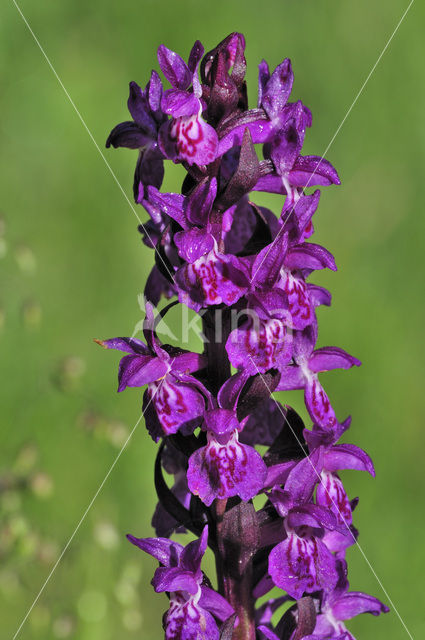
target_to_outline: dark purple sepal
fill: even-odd
[[[287,58],[280,64],[276,68],[266,82],[267,72],[264,66],[260,68],[260,74],[262,89],[261,104],[272,121],[281,115],[283,109],[286,105],[292,89],[293,81],[293,74],[290,60]]]
[[[164,567],[177,567],[180,559],[181,554],[184,548],[180,543],[171,540],[167,538],[138,538],[128,534],[126,537],[131,543],[158,560]]]
[[[184,196],[176,193],[160,193],[157,188],[150,186],[148,188],[148,193],[149,201],[160,209],[164,213],[174,220],[184,229],[188,229],[189,225],[184,212]]]
[[[334,258],[330,252],[322,246],[312,243],[302,243],[289,249],[285,261],[285,266],[291,270],[304,269],[311,271],[314,270],[320,270],[326,268],[336,271],[337,269]]]
[[[129,83],[129,96],[127,104],[130,113],[134,121],[149,137],[152,141],[156,138],[157,130],[157,125],[152,115],[146,94],[135,81]]]
[[[139,355],[129,355],[123,357],[120,362],[119,367],[118,378],[119,382],[118,387],[118,392],[122,391],[127,387],[140,387],[153,382],[165,376],[169,369],[169,365],[165,362],[156,357]]]
[[[119,123],[111,132],[107,140],[106,145],[108,149],[111,145],[115,148],[123,147],[131,149],[135,149],[142,148],[151,141],[150,134],[143,131],[137,123],[130,121]]]
[[[294,164],[301,150],[304,138],[303,132],[300,129],[297,120],[291,118],[282,129],[274,135],[270,144],[270,155],[277,172],[280,176],[286,176]]]
[[[264,288],[271,287],[275,284],[280,274],[280,271],[284,262],[288,247],[288,234],[281,232],[271,244],[267,246],[259,253],[254,262],[252,268],[252,283],[256,286]]]
[[[170,89],[165,91],[161,100],[161,108],[164,113],[171,115],[175,118],[182,116],[191,116],[199,112],[199,99],[194,94],[178,89]]]
[[[243,136],[238,166],[235,173],[230,180],[224,192],[217,201],[216,206],[220,211],[224,211],[241,199],[245,194],[249,193],[258,180],[259,176],[259,163],[258,159],[249,129],[246,129]]]
[[[333,604],[332,609],[333,614],[337,619],[342,620],[350,619],[362,613],[370,613],[376,616],[382,613],[387,613],[390,609],[384,604],[376,598],[367,594],[360,592],[348,592],[340,598]]]
[[[314,307],[317,307],[321,305],[329,306],[331,305],[332,297],[331,293],[323,287],[309,283],[307,285],[307,290],[309,298]]]
[[[187,65],[191,73],[194,74],[196,71],[204,53],[204,47],[200,41],[196,40],[190,52]]]
[[[309,360],[309,369],[315,373],[337,369],[348,369],[354,366],[360,366],[361,364],[360,360],[352,356],[342,349],[337,347],[323,347],[314,351]]]
[[[232,376],[223,384],[218,393],[217,399],[220,407],[226,409],[235,410],[238,403],[240,395],[250,375],[244,371],[240,371]]]
[[[185,62],[180,56],[163,45],[160,45],[158,49],[158,61],[161,69],[167,79],[173,87],[183,90],[185,90],[191,85],[192,76]]]
[[[155,265],[154,265],[147,279],[144,290],[144,294],[147,300],[155,306],[157,306],[163,295],[167,299],[168,299],[175,295],[175,290],[166,278],[161,273]]]
[[[321,505],[317,505],[312,503],[302,505],[292,508],[287,517],[287,524],[292,529],[297,529],[301,527],[308,527],[315,530],[326,529],[331,531],[338,530],[345,532],[345,527],[339,524],[337,519],[333,512],[328,508]]]
[[[367,471],[370,475],[375,476],[375,472],[373,463],[370,457],[365,451],[353,444],[347,444],[343,444],[335,445],[326,451],[324,455],[324,466],[329,472],[334,472],[345,469],[351,469]]]
[[[161,567],[156,570],[151,583],[157,593],[166,592],[179,591],[183,590],[192,595],[196,594],[198,590],[198,585],[196,580],[190,571],[185,571],[177,567],[169,568]]]
[[[208,221],[208,217],[217,194],[217,178],[208,179],[208,178],[201,181],[187,198],[185,212],[187,218],[190,223],[201,226],[206,226]]]
[[[289,180],[292,185],[301,187],[310,186],[328,186],[332,184],[340,185],[341,182],[335,168],[326,159],[316,156],[299,156],[296,160],[289,174]]]
[[[298,462],[286,481],[284,489],[286,494],[290,497],[291,507],[301,505],[309,501],[316,485],[320,480],[320,475],[323,464],[323,448],[318,448],[307,457]]]
[[[134,174],[133,189],[134,199],[137,204],[142,204],[148,213],[153,217],[153,208],[151,204],[147,199],[147,185],[151,185],[159,189],[162,183],[164,175],[164,157],[156,143],[148,146],[140,150]]]
[[[351,417],[349,416],[346,420],[341,423],[337,422],[335,424],[331,429],[314,424],[312,430],[304,429],[304,435],[305,439],[308,444],[310,452],[321,445],[329,446],[337,442],[343,433],[348,430],[351,424]]]

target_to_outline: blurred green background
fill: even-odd
[[[2,397],[0,467],[0,597],[2,638],[12,638],[141,413],[141,393],[136,390],[115,394],[118,357],[95,346],[91,339],[130,334],[142,315],[137,301],[154,256],[140,243],[136,219],[11,0],[3,0],[0,17],[1,190],[0,247],[0,368]],[[423,392],[424,376],[424,178],[424,5],[416,0],[327,155],[340,172],[342,187],[324,189],[316,221],[316,241],[325,244],[335,255],[340,272],[320,275],[314,281],[333,290],[333,308],[319,311],[320,345],[338,344],[363,360],[360,370],[326,374],[324,381],[340,417],[354,415],[349,439],[369,450],[376,464],[377,480],[350,471],[343,474],[351,495],[362,497],[355,518],[363,551],[388,592],[414,638],[425,637],[425,618],[421,598],[424,568]],[[294,94],[313,110],[314,123],[306,138],[305,153],[322,154],[408,4],[399,0],[346,2],[290,0],[200,3],[193,0],[170,1],[46,0],[40,3],[21,0],[23,12],[101,149],[112,126],[126,118],[127,82],[134,79],[143,85],[156,62],[156,47],[163,42],[186,57],[194,40],[200,38],[208,50],[234,29],[246,34],[250,104],[256,104],[256,65],[264,56],[272,67],[289,55],[295,72]],[[155,501],[152,476],[155,448],[141,424],[123,453],[21,631],[19,638],[161,639],[160,619],[167,598],[155,595],[149,584],[155,563],[127,543],[123,534],[151,535],[150,520]],[[394,612],[376,621],[366,615],[350,626],[358,638],[396,640],[409,637]],[[386,599],[376,578],[356,547],[349,552],[351,586]],[[136,152],[107,150],[105,155],[130,198]],[[173,167],[165,181],[166,190],[178,190],[182,171]],[[280,199],[263,197],[261,201],[279,211]],[[298,394],[281,397],[301,408]]]

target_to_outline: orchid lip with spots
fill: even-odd
[[[356,542],[355,511],[359,500],[349,497],[343,483],[346,468],[375,473],[372,461],[360,447],[338,441],[351,425],[351,419],[342,420],[325,389],[327,371],[359,367],[360,361],[338,346],[318,346],[318,320],[321,305],[331,305],[331,293],[314,282],[316,270],[337,270],[334,258],[326,248],[311,241],[322,187],[341,184],[332,163],[320,156],[300,154],[313,119],[310,110],[300,101],[290,101],[294,78],[291,62],[287,58],[272,71],[264,60],[259,63],[258,103],[248,106],[244,35],[234,32],[207,53],[197,40],[186,59],[162,44],[158,50],[159,69],[165,80],[154,69],[144,90],[131,81],[128,107],[132,120],[119,123],[108,137],[107,146],[124,147],[138,151],[134,180],[134,199],[150,216],[143,228],[143,242],[154,251],[154,263],[145,288],[146,317],[143,323],[143,339],[120,337],[96,342],[107,348],[123,352],[118,371],[118,390],[144,387],[143,410],[148,433],[159,446],[153,474],[158,503],[152,522],[158,537],[141,539],[129,534],[130,542],[159,561],[151,584],[157,593],[168,593],[168,608],[162,620],[166,640],[352,640],[345,621],[363,612],[379,615],[389,609],[375,597],[348,589],[346,550]],[[159,327],[176,303],[196,314],[202,324],[203,353],[160,340]],[[179,194],[161,191],[166,160],[182,165],[186,172]],[[271,393],[303,390],[308,426],[289,405],[280,405]],[[254,202],[256,191],[281,195],[283,204],[277,215]],[[213,581],[201,570],[202,561],[208,545],[214,554],[217,577]],[[196,536],[185,546],[171,539],[175,532]],[[264,599],[274,586],[281,590],[281,597]],[[170,487],[163,471],[175,478]]]

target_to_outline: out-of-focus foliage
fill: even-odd
[[[116,396],[116,360],[94,345],[91,338],[130,334],[143,315],[137,302],[154,256],[140,243],[136,219],[13,4],[7,0],[2,5],[0,27],[1,190],[0,211],[0,368],[2,404],[0,464],[0,576],[2,637],[12,637],[138,419],[141,409],[140,391]],[[341,177],[342,187],[325,190],[316,224],[318,237],[335,254],[340,272],[322,276],[320,283],[334,292],[332,310],[321,310],[321,346],[333,341],[362,359],[365,366],[344,376],[328,374],[327,387],[341,418],[353,406],[353,432],[376,462],[377,480],[349,472],[345,476],[353,495],[363,496],[356,513],[361,547],[415,638],[424,636],[425,620],[416,603],[423,590],[423,465],[422,458],[424,281],[423,240],[425,234],[424,191],[424,6],[416,1],[328,152]],[[348,3],[272,0],[262,3],[197,2],[84,0],[20,2],[23,11],[101,149],[113,125],[126,118],[127,81],[145,82],[156,61],[156,48],[161,42],[185,56],[196,37],[209,49],[233,29],[246,33],[250,105],[256,104],[255,64],[265,55],[272,67],[289,55],[296,76],[295,95],[313,109],[314,123],[307,136],[306,153],[324,151],[408,4],[397,0]],[[20,633],[22,639],[77,637],[83,640],[142,637],[151,640],[161,637],[160,618],[165,606],[148,585],[154,563],[125,542],[124,533],[148,536],[155,500],[152,477],[155,448],[140,423]],[[366,616],[350,627],[357,636],[399,640],[407,635],[394,612],[371,625]],[[351,585],[387,600],[363,556],[355,547],[350,553]],[[108,150],[105,155],[130,198],[135,154],[125,150]],[[177,191],[181,175],[177,168],[163,188]],[[278,197],[261,201],[278,211]]]

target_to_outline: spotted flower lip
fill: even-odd
[[[221,254],[216,244],[209,252],[197,258],[193,263],[189,263],[181,267],[175,275],[175,280],[179,288],[179,301],[198,312],[202,307],[223,304],[230,306],[236,303],[247,291],[247,281],[243,266],[237,258],[228,254]]]
[[[275,585],[283,589],[291,596],[296,599],[301,598],[304,593],[311,593],[322,590],[331,591],[336,585],[338,578],[335,566],[335,559],[324,543],[318,538],[313,535],[302,537],[289,530],[287,538],[272,550],[269,557],[269,572]]]
[[[283,369],[290,361],[292,357],[292,335],[288,330],[286,326],[280,319],[274,318],[263,320],[257,318],[255,323],[252,318],[248,318],[242,326],[231,333],[226,344],[227,353],[233,366],[238,369],[242,368],[252,375],[265,372],[272,368]]]
[[[204,419],[207,432],[207,445],[195,451],[189,459],[187,478],[190,491],[197,496],[208,506],[217,498],[221,499],[238,496],[243,500],[248,500],[252,498],[262,489],[267,472],[266,466],[260,455],[253,447],[240,443],[238,432],[244,428],[236,418],[236,413],[230,410],[220,408],[205,412]]]

